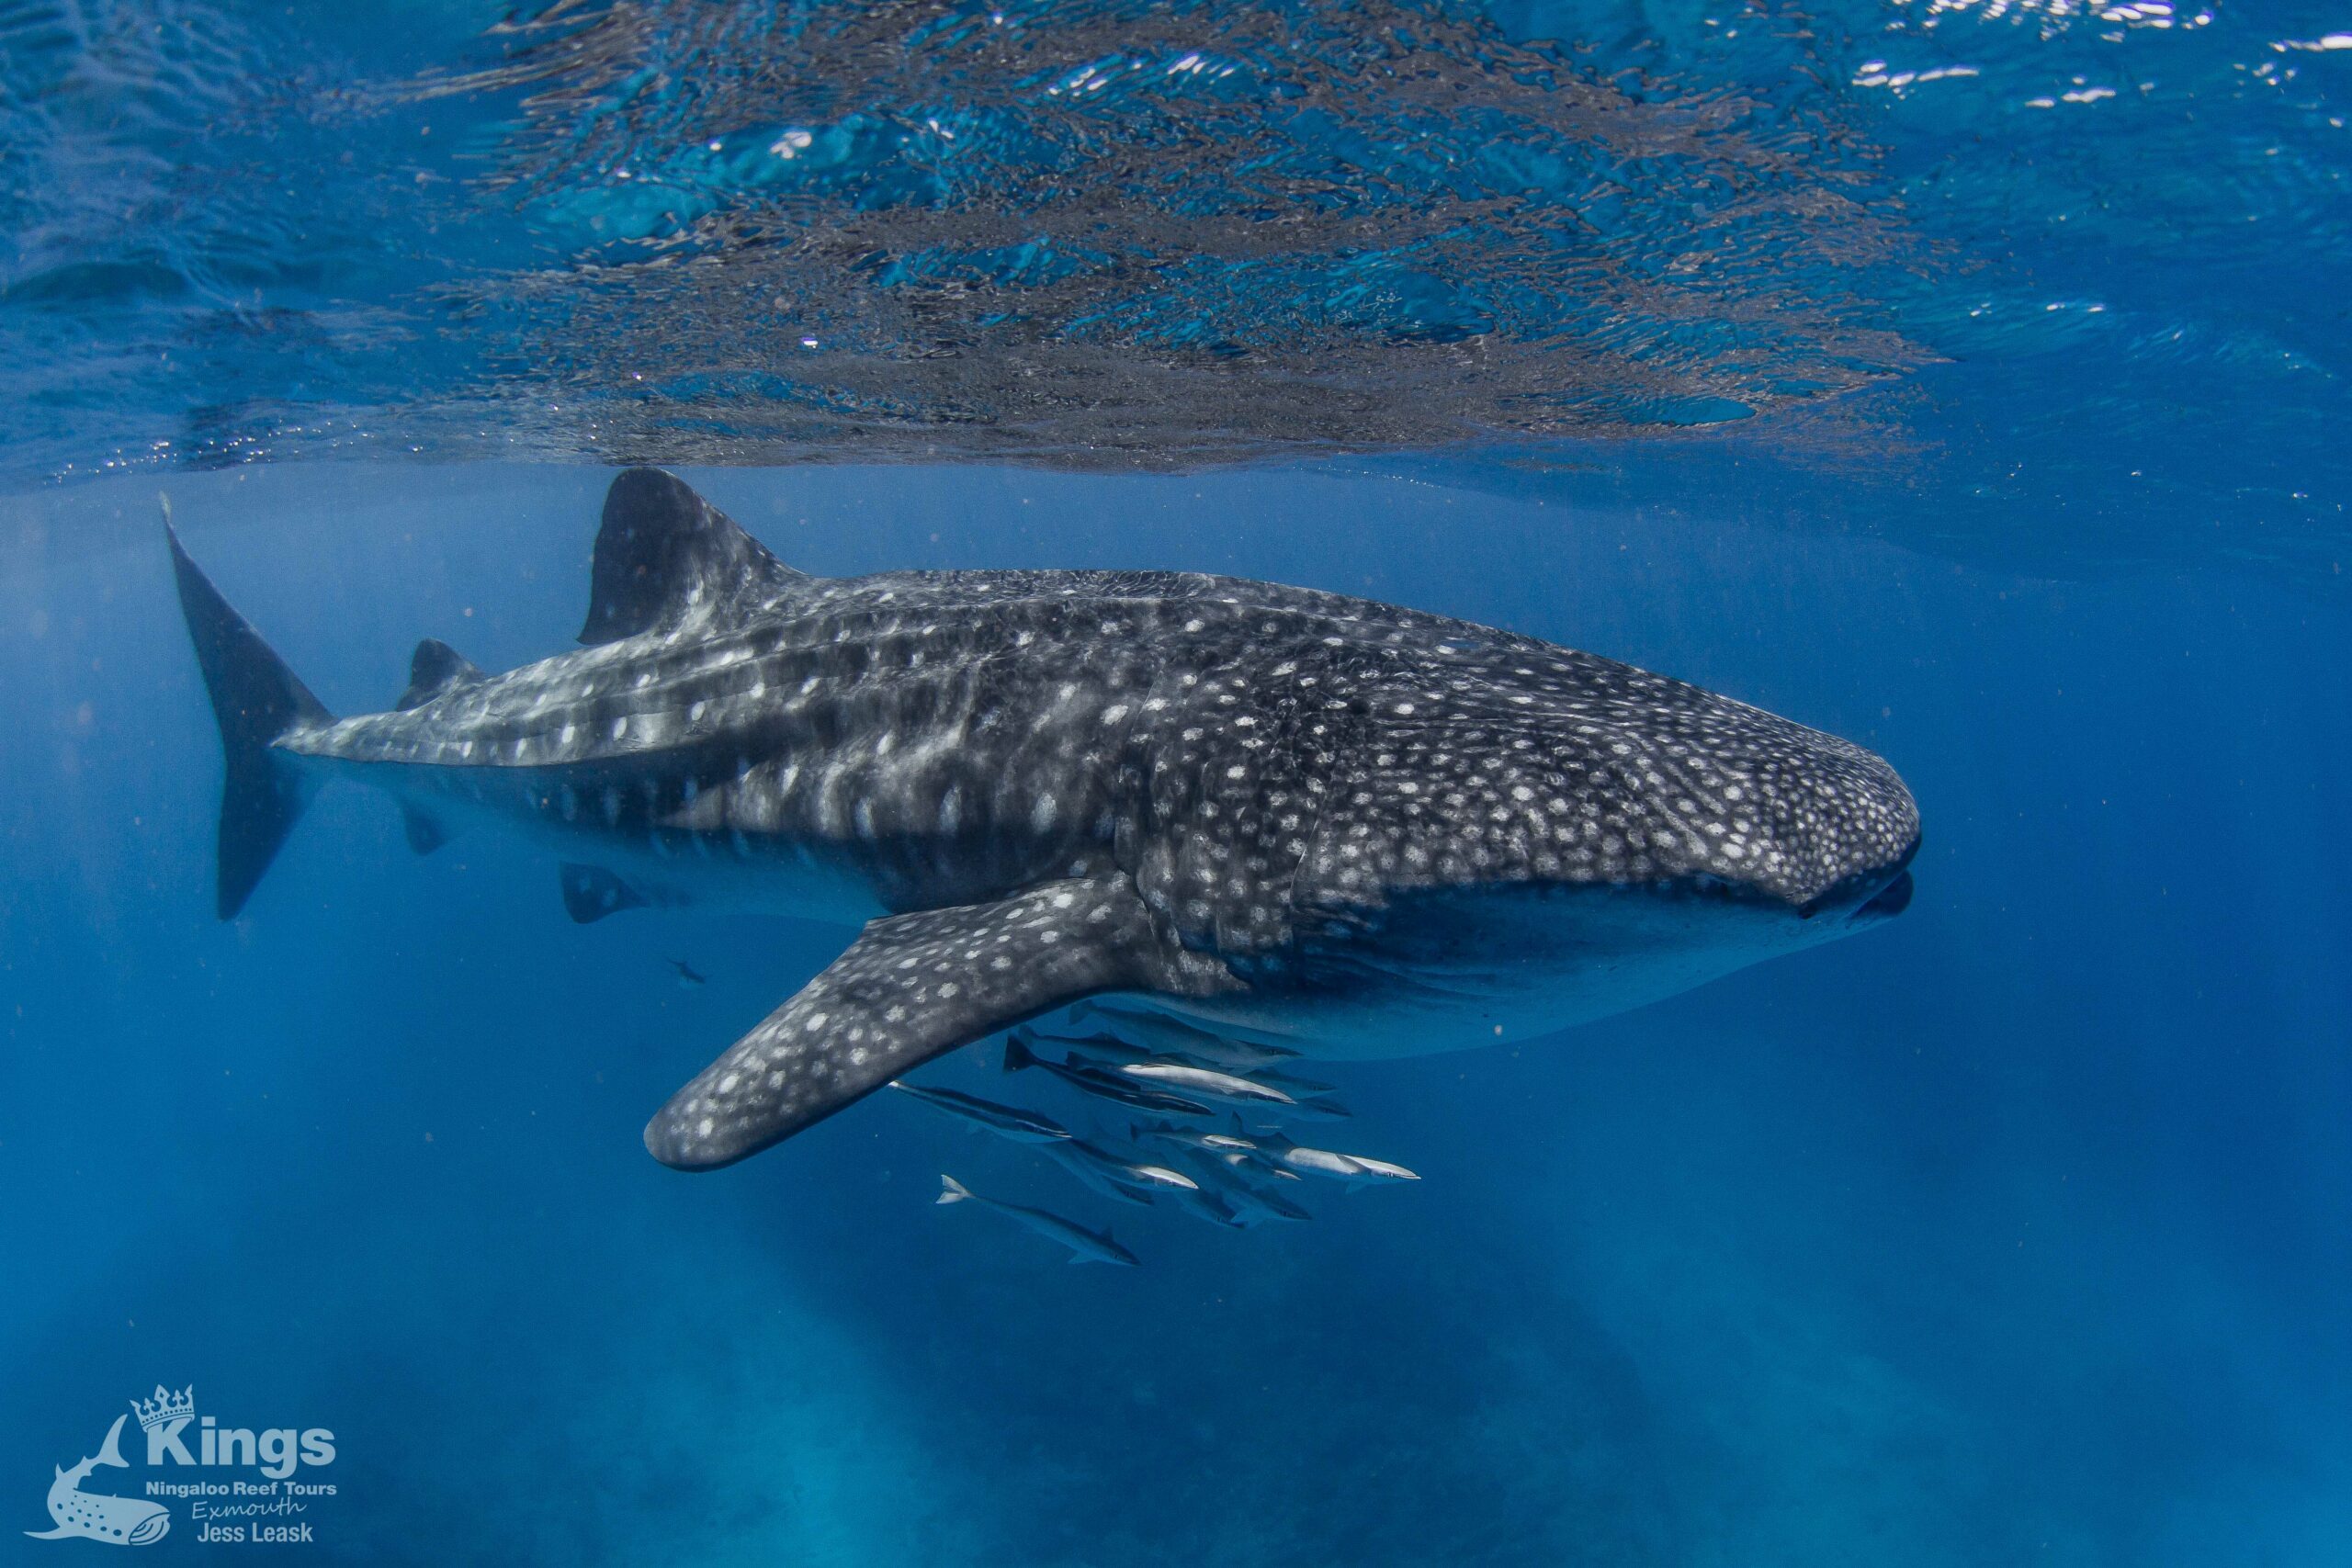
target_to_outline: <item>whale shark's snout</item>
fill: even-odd
[[[1540,664],[1502,672],[1505,703],[1527,702],[1516,714],[1432,712],[1425,692],[1378,699],[1363,739],[1320,818],[1295,887],[1310,907],[1375,908],[1397,897],[1440,889],[1643,891],[1679,902],[1740,904],[1774,926],[1794,919],[1828,926],[1878,900],[1875,915],[1894,913],[1902,897],[1891,890],[1917,852],[1921,827],[1917,802],[1894,768],[1876,754],[1838,738],[1681,683],[1575,655],[1587,694],[1562,702]]]
[[[1873,872],[1870,880],[1876,884],[1861,896],[1845,918],[1847,925],[1857,928],[1878,924],[1900,915],[1909,908],[1916,892],[1915,875],[1910,867],[1916,858],[1921,842],[1916,828],[1908,844],[1893,866]]]
[[[1793,907],[1803,920],[1838,916],[1856,924],[1872,923],[1900,913],[1909,901],[1912,885],[1908,869],[1920,845],[1920,818],[1916,801],[1895,770],[1880,756],[1842,739],[1783,721],[1777,756],[1768,751],[1752,789],[1758,808],[1756,833],[1767,853],[1757,890]]]
[[[1836,886],[1799,906],[1798,918],[1809,921],[1826,919],[1856,928],[1877,924],[1901,914],[1909,907],[1917,888],[1910,867],[1921,841],[1915,828],[1908,841],[1891,863],[1866,865],[1840,880]]]

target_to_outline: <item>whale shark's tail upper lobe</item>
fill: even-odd
[[[237,915],[307,804],[307,787],[288,761],[274,750],[273,742],[295,729],[330,723],[332,716],[243,617],[231,607],[186,552],[167,524],[181,606],[220,731],[226,766],[218,839],[218,912],[222,920]]]

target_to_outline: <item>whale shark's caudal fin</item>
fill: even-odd
[[[217,907],[220,919],[236,916],[307,804],[307,789],[295,769],[274,751],[274,742],[289,732],[331,723],[332,716],[295,674],[230,605],[190,558],[166,522],[183,614],[220,731],[226,768],[219,828]]]
[[[808,578],[786,565],[682,480],[653,468],[624,469],[608,491],[593,557],[591,605],[579,641],[594,646],[648,632],[677,632],[691,623],[726,625],[775,602]]]

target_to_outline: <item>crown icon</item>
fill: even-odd
[[[158,1383],[151,1399],[135,1398],[130,1402],[143,1429],[150,1429],[171,1421],[192,1419],[195,1414],[192,1384],[175,1393]]]

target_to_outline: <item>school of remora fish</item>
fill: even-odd
[[[1024,1024],[1008,1035],[1002,1062],[1007,1074],[1039,1068],[1079,1093],[1086,1105],[1119,1108],[1078,1132],[1038,1111],[956,1091],[894,1080],[889,1086],[969,1126],[1033,1149],[1102,1197],[1147,1207],[1163,1199],[1192,1217],[1233,1229],[1313,1217],[1295,1197],[1311,1178],[1353,1189],[1420,1179],[1417,1172],[1392,1161],[1297,1143],[1283,1129],[1289,1121],[1344,1121],[1350,1114],[1330,1086],[1297,1077],[1286,1069],[1297,1052],[1245,1037],[1207,1032],[1156,1013],[1087,1002],[1069,1013],[1080,1032],[1048,1033]],[[976,1201],[1069,1248],[1071,1262],[1134,1266],[1140,1260],[1104,1229],[1091,1230],[1058,1213],[991,1199],[943,1174],[939,1204]]]

